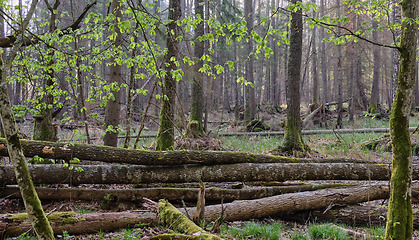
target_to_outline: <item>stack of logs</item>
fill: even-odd
[[[71,187],[76,184],[138,184],[167,183],[182,184],[195,182],[198,187],[198,180],[205,182],[238,182],[248,186],[257,184],[265,186],[236,189],[207,188],[205,196],[207,202],[224,203],[206,206],[204,220],[213,221],[223,215],[226,221],[244,220],[274,216],[297,220],[307,220],[308,215],[318,220],[331,219],[349,224],[384,223],[387,209],[357,204],[389,197],[388,181],[391,173],[391,165],[352,159],[301,159],[278,156],[216,151],[178,151],[162,152],[135,150],[80,144],[64,144],[26,140],[22,140],[25,157],[40,157],[69,161],[75,158],[102,163],[104,165],[78,165],[73,168],[61,164],[41,165],[29,165],[34,184],[70,184],[68,188],[36,187],[40,199],[57,200],[77,199],[84,200],[101,200],[106,196],[117,196],[118,201],[141,201],[144,197],[155,200],[162,199],[173,200],[196,201],[198,188],[149,188],[121,190],[103,189],[87,189]],[[55,233],[61,233],[64,229],[70,234],[76,234],[103,231],[109,231],[140,223],[154,223],[158,221],[156,213],[149,211],[132,212],[96,213],[86,214],[64,213],[53,213],[49,215]],[[23,215],[2,214],[0,218],[0,232],[4,236],[14,236],[30,230],[30,225]],[[0,173],[0,199],[9,198],[21,198],[16,185],[13,167],[6,165],[1,165]],[[7,156],[7,149],[4,139],[0,139],[0,155]],[[419,179],[419,165],[413,165],[413,179]],[[196,208],[178,209],[192,216]],[[418,185],[413,185],[413,199],[417,198]],[[350,184],[337,183],[337,180],[351,180]],[[291,183],[286,181],[313,181],[310,183]],[[414,217],[414,226],[419,227],[418,217]]]

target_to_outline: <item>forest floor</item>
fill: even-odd
[[[272,217],[263,219],[256,219],[252,221],[238,221],[226,223],[222,226],[220,236],[226,239],[382,239],[384,232],[384,226],[370,226],[366,227],[337,225],[333,223],[307,222],[298,223]],[[391,153],[385,145],[369,149],[364,146],[365,142],[382,137],[384,133],[366,133],[338,134],[330,134],[310,135],[304,136],[304,141],[311,149],[310,157],[315,158],[340,157],[369,160],[385,163],[391,163]],[[267,137],[254,135],[245,137],[239,136],[219,137],[221,150],[248,152],[259,154],[265,154],[282,143],[282,136]],[[79,213],[85,213],[136,210],[144,208],[141,203],[135,203],[125,204],[123,208],[107,210],[103,209],[99,201],[82,201],[70,199],[66,201],[54,202],[42,202],[47,213],[55,211],[73,211]],[[160,226],[149,227],[145,225],[135,228],[122,230],[108,233],[102,232],[94,234],[71,236],[65,233],[59,236],[60,239],[148,239],[156,235],[167,232],[167,228]],[[223,132],[240,132],[245,131],[245,127],[233,126],[233,115],[228,113],[220,114],[212,113],[209,119],[213,122],[209,124],[212,134]],[[368,128],[389,127],[388,118],[380,119],[364,116],[361,112],[353,123],[345,123],[344,128],[352,129],[359,128]],[[0,213],[13,213],[25,211],[21,200],[0,199]],[[84,140],[83,129],[69,130],[61,127],[59,135],[61,140],[79,142]],[[265,112],[260,117],[270,126],[271,130],[282,130],[284,115],[272,115]],[[88,185],[84,184],[77,187],[92,188],[132,188],[132,185],[105,186],[96,184]],[[95,144],[100,144],[102,132],[101,128],[92,128],[91,136],[96,139]],[[153,145],[153,138],[140,139],[139,145],[146,149]],[[27,123],[20,123],[21,131],[30,136],[31,125]],[[141,135],[151,135],[155,133],[156,126],[151,126]],[[365,233],[366,238],[355,238],[351,232]],[[231,183],[216,183],[215,186],[227,188],[231,187]],[[412,127],[418,126],[418,120],[415,115],[410,122]],[[29,235],[25,234],[13,239],[36,239]],[[382,205],[388,202],[376,201],[372,204]],[[334,120],[332,115],[328,123],[333,126]],[[321,129],[317,126],[312,125],[307,129]],[[414,239],[419,239],[419,234],[415,230]],[[7,159],[3,158],[0,163],[7,164]],[[419,206],[414,203],[414,209],[419,211]],[[175,202],[176,206],[181,207],[181,202]],[[414,143],[417,137],[412,135]],[[195,203],[187,203],[193,207]],[[205,227],[210,228],[211,224]]]

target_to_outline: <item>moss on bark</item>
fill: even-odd
[[[390,124],[393,154],[392,173],[390,182],[391,188],[388,210],[385,239],[412,239],[413,229],[413,224],[411,200],[412,168],[411,143],[409,132],[409,118],[415,82],[416,70],[415,66],[416,62],[417,26],[414,22],[408,21],[403,21],[402,26],[402,33],[400,47],[400,68],[396,94],[390,119]],[[403,0],[401,4],[404,17],[409,19],[413,19],[417,17],[417,0]]]
[[[175,231],[182,233],[184,233],[195,236],[199,236],[199,239],[208,240],[220,240],[223,239],[215,235],[209,233],[205,231],[190,220],[184,215],[180,212],[171,204],[165,200],[160,200],[158,205],[159,209],[159,223],[170,226]]]

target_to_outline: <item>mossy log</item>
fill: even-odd
[[[159,214],[159,224],[165,225],[170,227],[170,229],[180,233],[185,233],[194,236],[199,236],[199,239],[206,240],[222,240],[222,238],[207,232],[202,229],[189,219],[182,213],[176,208],[166,200],[160,200],[158,204]]]
[[[34,182],[38,184],[119,184],[150,183],[155,183],[159,182],[170,183],[193,182],[199,179],[205,182],[265,181],[310,180],[388,180],[390,172],[389,166],[385,164],[362,164],[340,163],[303,163],[287,164],[275,163],[263,164],[244,163],[240,164],[235,164],[206,166],[190,165],[165,167],[161,166],[110,165],[77,165],[79,169],[75,168],[71,170],[68,167],[56,164],[52,165],[30,165],[29,169]],[[0,185],[14,185],[16,182],[12,166],[0,166]],[[413,165],[413,179],[419,179],[419,165]]]
[[[111,195],[118,196],[119,201],[141,201],[144,197],[153,200],[165,199],[170,200],[197,201],[198,188],[154,188],[132,189],[94,189],[72,188],[51,188],[37,187],[36,190],[41,200],[66,200],[70,199],[75,200],[103,200],[104,197]],[[240,189],[231,189],[209,188],[205,188],[205,198],[207,202],[218,202],[222,199],[226,202],[230,202],[236,200],[242,200],[263,198],[282,194],[306,191],[312,191],[320,189],[343,187],[352,185],[338,184],[307,184],[291,186],[281,186],[263,187]],[[16,187],[5,187],[0,189],[0,198],[16,199],[20,199],[20,190]]]
[[[282,219],[289,221],[294,221],[298,222],[305,223],[309,221],[324,222],[333,222],[342,223],[351,226],[360,226],[379,225],[384,226],[386,222],[387,210],[387,205],[383,206],[376,206],[354,205],[349,206],[337,206],[327,210],[323,209],[307,211],[291,212],[277,215]],[[415,229],[419,229],[419,212],[417,211],[413,213],[413,225]]]
[[[347,162],[368,163],[368,161],[352,159],[301,159],[281,156],[265,155],[260,155],[248,153],[221,151],[159,151],[133,150],[103,146],[83,144],[71,144],[71,145],[59,143],[29,140],[21,140],[23,150],[26,157],[31,157],[38,156],[44,158],[71,160],[75,158],[82,160],[98,161],[102,162],[131,164],[144,165],[170,165],[193,164],[203,164],[207,165],[222,164],[247,163],[286,163],[309,162]],[[5,140],[0,138],[0,156],[8,156],[8,154]]]
[[[50,222],[54,232],[54,234],[61,234],[65,231],[72,235],[94,233],[101,231],[113,231],[117,229],[132,227],[138,224],[143,223],[154,224],[158,222],[157,214],[149,211],[141,211],[139,212],[126,212],[104,213],[77,214],[73,212],[56,212],[52,213],[47,216]],[[27,219],[27,213],[20,213],[18,214],[6,214],[0,215],[0,237],[17,236],[23,233],[32,231],[31,225]]]
[[[281,213],[317,209],[323,209],[335,205],[353,204],[368,201],[386,198],[388,197],[389,190],[387,186],[373,185],[365,186],[351,187],[339,189],[326,189],[308,192],[293,193],[253,200],[245,200],[219,205],[214,205],[206,206],[204,219],[207,221],[214,221],[220,217],[223,207],[226,221],[245,220],[273,216]],[[90,233],[100,231],[110,231],[140,223],[157,223],[157,215],[147,211],[131,212],[83,214],[71,215],[67,216],[70,220],[50,219],[53,229],[56,234],[61,233],[64,229],[70,234]],[[23,221],[22,217],[18,218],[11,215],[0,215],[0,231],[5,236],[15,236],[27,231],[30,229],[30,225],[27,221]],[[189,215],[195,214],[195,208],[187,208]],[[185,213],[185,209],[178,209],[180,212]]]

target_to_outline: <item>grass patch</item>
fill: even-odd
[[[224,230],[226,234],[232,235],[235,239],[255,239],[272,240],[276,240],[281,239],[281,235],[286,227],[282,224],[277,222],[269,224],[262,224],[253,222],[249,222],[240,227],[234,227]]]
[[[311,239],[316,240],[326,239],[341,240],[349,240],[353,238],[346,232],[341,229],[335,227],[337,226],[333,224],[313,224],[308,227],[307,232]]]

